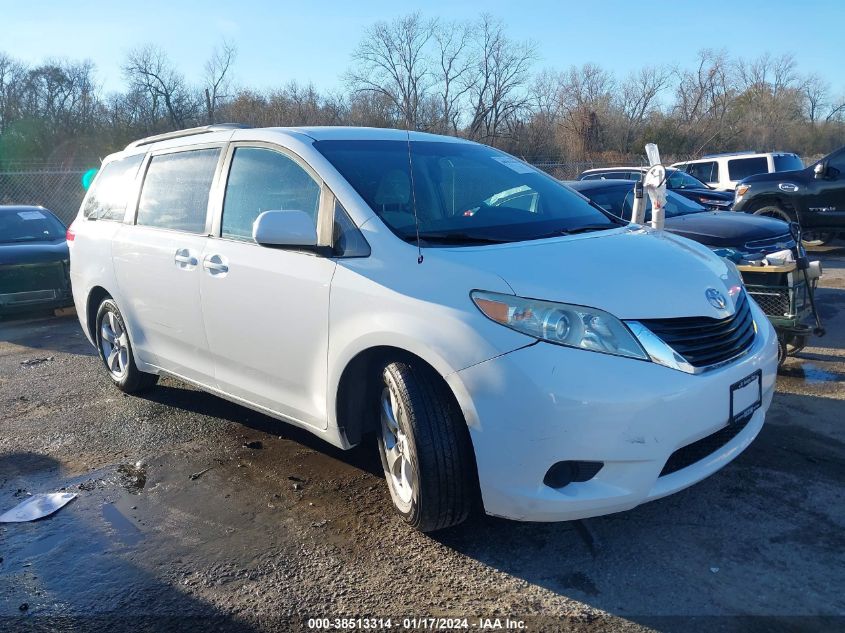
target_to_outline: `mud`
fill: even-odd
[[[169,379],[143,397],[126,397],[111,388],[74,317],[0,321],[0,511],[14,506],[25,494],[70,489],[80,496],[53,516],[33,523],[0,526],[0,630],[13,630],[42,623],[63,630],[303,629],[310,617],[372,616],[393,618],[435,616],[528,618],[529,630],[813,630],[845,627],[845,428],[842,423],[845,394],[845,255],[836,250],[825,252],[826,276],[819,297],[830,333],[786,363],[766,427],[745,454],[710,479],[676,495],[624,513],[577,523],[526,524],[481,517],[433,537],[413,532],[393,515],[375,447],[370,443],[349,452],[335,450],[309,434]]]

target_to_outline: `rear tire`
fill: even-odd
[[[380,406],[381,430],[379,437],[379,450],[389,490],[396,510],[409,525],[424,532],[434,531],[461,523],[468,517],[477,497],[476,470],[468,431],[462,414],[447,386],[435,372],[426,366],[402,362],[392,362],[385,366],[381,374]]]
[[[801,240],[805,247],[812,246],[821,246],[829,244],[836,236],[836,232],[832,231],[823,231],[809,230],[804,233],[805,237]]]
[[[159,376],[139,371],[136,365],[128,332],[121,314],[114,300],[109,297],[102,301],[97,312],[95,324],[95,331],[98,353],[114,385],[124,393],[137,393],[148,389],[155,385]]]

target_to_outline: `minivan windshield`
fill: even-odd
[[[318,141],[314,144],[393,232],[404,240],[416,240],[415,211],[419,224],[420,239],[432,244],[472,244],[520,241],[615,228],[623,224],[543,172],[513,157],[483,145],[454,142],[364,140]],[[409,169],[409,144],[413,172]]]

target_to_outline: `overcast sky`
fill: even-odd
[[[120,63],[129,48],[148,42],[161,46],[190,80],[197,81],[212,47],[224,37],[235,43],[239,52],[233,73],[239,85],[260,88],[279,86],[293,79],[325,89],[341,88],[339,76],[349,65],[349,56],[367,26],[377,20],[388,19],[419,9],[427,16],[451,20],[473,18],[484,10],[504,20],[511,38],[535,40],[540,56],[535,68],[565,68],[573,64],[596,63],[622,77],[635,67],[662,62],[691,66],[698,48],[726,48],[731,55],[751,58],[767,51],[773,54],[794,53],[801,73],[815,72],[831,82],[834,94],[845,94],[845,0],[816,0],[810,3],[785,0],[711,0],[707,2],[630,0],[517,2],[513,0],[432,0],[407,4],[393,0],[322,1],[218,0],[69,1],[47,0],[36,1],[0,0],[0,51],[32,63],[51,57],[90,58],[106,91],[123,89]]]

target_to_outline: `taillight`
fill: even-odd
[[[75,232],[73,228],[73,223],[71,223],[71,225],[67,227],[66,234],[66,242],[70,242],[74,241],[75,237]]]

